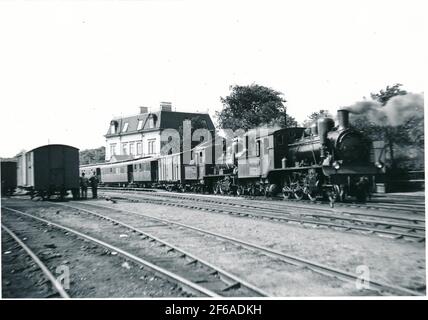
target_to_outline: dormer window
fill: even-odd
[[[156,124],[157,117],[155,116],[157,115],[151,114],[149,117],[148,121],[148,125],[149,129],[151,129],[155,128]]]
[[[127,132],[128,128],[128,122],[127,122],[125,123],[124,124],[122,130],[122,132]]]
[[[143,125],[143,120],[138,120],[138,123],[137,130],[141,130]]]
[[[118,122],[116,120],[112,120],[110,123],[110,134],[116,134],[117,132]]]

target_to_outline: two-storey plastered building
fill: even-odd
[[[197,117],[205,122],[208,130],[214,130],[214,125],[208,113],[193,113],[172,111],[171,103],[167,102],[161,102],[159,110],[155,112],[148,112],[148,107],[140,107],[140,113],[134,116],[114,118],[110,123],[108,131],[106,135],[106,161],[119,161],[148,156],[154,156],[159,155],[161,148],[161,135],[163,130],[168,129],[174,129],[178,131],[181,125],[183,127],[183,121]]]

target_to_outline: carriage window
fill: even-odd
[[[259,157],[260,155],[260,140],[256,141],[256,157]]]

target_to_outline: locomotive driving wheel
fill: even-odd
[[[213,193],[216,195],[220,193],[219,186],[218,184],[215,184],[213,188]]]
[[[298,200],[301,200],[303,197],[305,193],[304,192],[303,188],[301,186],[297,184],[293,189],[293,193],[294,197]]]
[[[288,187],[284,187],[283,190],[282,195],[283,193],[283,198],[286,199],[290,199],[292,194],[292,193],[289,189]]]
[[[332,189],[328,192],[328,198],[330,202],[330,206],[333,207],[335,202],[338,201],[342,201],[344,193],[343,190],[340,185],[334,184]]]
[[[238,185],[236,191],[236,195],[239,196],[244,195],[244,188],[240,185]]]
[[[311,190],[308,188],[306,188],[305,191],[305,193],[308,197],[310,201],[316,201],[317,195],[317,194],[316,190]]]

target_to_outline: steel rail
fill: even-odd
[[[192,230],[204,235],[208,235],[237,244],[243,247],[262,253],[267,256],[287,262],[287,263],[307,268],[317,273],[340,279],[346,281],[355,282],[359,280],[358,276],[348,272],[344,271],[319,263],[306,259],[274,250],[249,242],[218,233],[166,219],[160,218],[134,211],[109,207],[109,206],[87,203],[78,202],[76,203],[112,210],[120,212],[133,214],[155,220],[172,225],[175,225],[187,229]],[[408,296],[417,296],[424,295],[416,291],[401,287],[392,285],[379,281],[369,280],[370,287],[374,287],[378,291],[382,292],[386,291],[392,293],[397,293]]]
[[[23,215],[33,219],[66,231],[79,237],[90,241],[109,250],[114,251],[132,261],[144,266],[174,282],[180,284],[186,288],[191,292],[201,295],[211,297],[221,297],[216,293],[182,277],[158,266],[117,247],[73,229],[34,215],[8,207],[3,206],[1,207],[16,214]]]
[[[168,200],[163,200],[159,201],[146,198],[145,197],[144,202],[154,204],[158,204],[192,209],[201,210],[208,210],[212,212],[225,213],[254,218],[268,219],[272,220],[288,222],[296,222],[302,224],[307,224],[345,229],[345,231],[354,230],[364,231],[373,234],[385,234],[394,236],[396,239],[407,238],[415,239],[420,242],[425,241],[425,234],[407,233],[386,229],[382,229],[363,226],[355,224],[340,224],[311,219],[311,220],[299,218],[287,217],[266,214],[243,212],[231,209],[233,208],[222,209],[217,206],[212,206],[210,207],[191,204],[179,203]],[[373,224],[386,225],[390,227],[398,227],[406,229],[413,232],[417,230],[426,230],[421,226],[412,226],[410,227],[397,224],[378,221],[369,221]],[[330,216],[329,219],[357,221],[359,220],[355,218],[346,218]],[[315,214],[299,214],[302,215],[315,216]]]
[[[231,205],[234,204],[244,207],[252,208],[257,209],[266,209],[266,203],[260,204],[260,200],[258,200],[260,205],[258,206],[254,204],[244,204],[240,202],[233,199],[229,199],[219,200],[223,198],[209,197],[205,197],[199,195],[195,195],[174,193],[168,193],[164,192],[160,193],[150,192],[152,193],[147,194],[141,191],[140,190],[138,196],[155,197],[159,198],[161,197],[168,198],[185,199],[200,202],[208,202]],[[338,213],[343,213],[349,215],[355,215],[371,217],[392,219],[395,220],[400,220],[410,222],[425,222],[425,220],[417,217],[408,217],[388,216],[377,214],[366,213],[362,213],[346,211],[340,210],[342,211]],[[319,208],[315,208],[309,205],[289,205],[285,208],[285,207],[275,203],[270,203],[271,208],[269,210],[273,209],[278,212],[285,213],[289,213],[283,209],[286,209],[292,208],[299,209],[304,209],[320,211],[328,213],[332,213],[337,214],[337,212],[333,212],[333,209]],[[137,195],[135,191],[132,194]],[[118,191],[124,191],[119,189],[118,189]],[[111,189],[106,191],[112,191]],[[132,193],[130,192],[124,192],[127,193]]]
[[[37,256],[16,234],[2,223],[1,224],[1,228],[9,234],[13,239],[31,258],[38,266],[41,270],[45,276],[51,283],[53,287],[58,293],[62,298],[69,299],[70,297],[65,291],[62,285],[57,280],[47,267]]]
[[[307,216],[331,219],[332,220],[339,220],[355,222],[359,222],[368,224],[383,225],[390,227],[396,227],[413,230],[413,229],[420,230],[425,230],[425,227],[420,225],[414,224],[403,224],[392,222],[376,220],[364,219],[358,218],[354,218],[347,216],[342,216],[335,214],[337,213],[331,214],[307,213],[300,213],[302,212],[294,213],[275,208],[270,208],[238,204],[231,203],[225,202],[216,202],[215,203],[220,205],[232,207],[236,209],[237,204],[240,207],[245,207],[249,209],[260,210],[270,213],[275,213],[291,215],[302,216]],[[414,221],[425,222],[424,220],[414,219],[404,219],[399,217],[379,216],[365,214],[366,216],[375,217],[381,217],[407,221]],[[350,215],[361,215],[356,213],[350,213],[346,212],[345,214]],[[146,196],[136,195],[134,196],[139,197],[148,197]],[[212,201],[207,201],[207,203],[212,203]]]
[[[109,221],[115,224],[119,225],[139,234],[154,240],[165,246],[178,253],[191,259],[196,262],[209,268],[215,271],[219,276],[223,277],[224,281],[229,285],[235,287],[239,285],[248,289],[254,293],[259,296],[268,296],[268,293],[238,277],[212,264],[207,261],[200,258],[170,243],[155,236],[148,232],[134,227],[128,224],[118,220],[87,209],[81,208],[76,207],[71,205],[60,203],[54,203],[57,205],[66,207],[85,212],[91,215],[93,215],[101,219]]]
[[[368,203],[364,204],[354,203],[349,203],[335,202],[334,206],[343,207],[356,207],[369,209],[390,210],[400,211],[411,212],[419,213],[424,212],[424,206],[415,208],[414,207],[409,209],[404,208],[400,208],[395,205],[388,206],[381,203],[377,206],[377,203]],[[285,201],[293,203],[308,204],[329,204],[329,202],[318,201],[314,202],[309,200],[285,199],[282,197],[270,197],[279,201]],[[149,190],[142,188],[116,187],[100,187],[100,190],[118,190],[142,192],[146,192]],[[184,194],[200,197],[211,197],[216,198],[221,197],[226,197],[229,195],[209,195],[193,193],[186,193]],[[262,201],[258,199],[264,196],[255,196],[243,195],[239,197],[246,199],[250,199],[256,201]],[[183,193],[160,191],[154,193],[152,189],[151,193],[154,194],[158,193],[171,194],[181,195]],[[405,207],[406,205],[404,202],[403,204]]]

